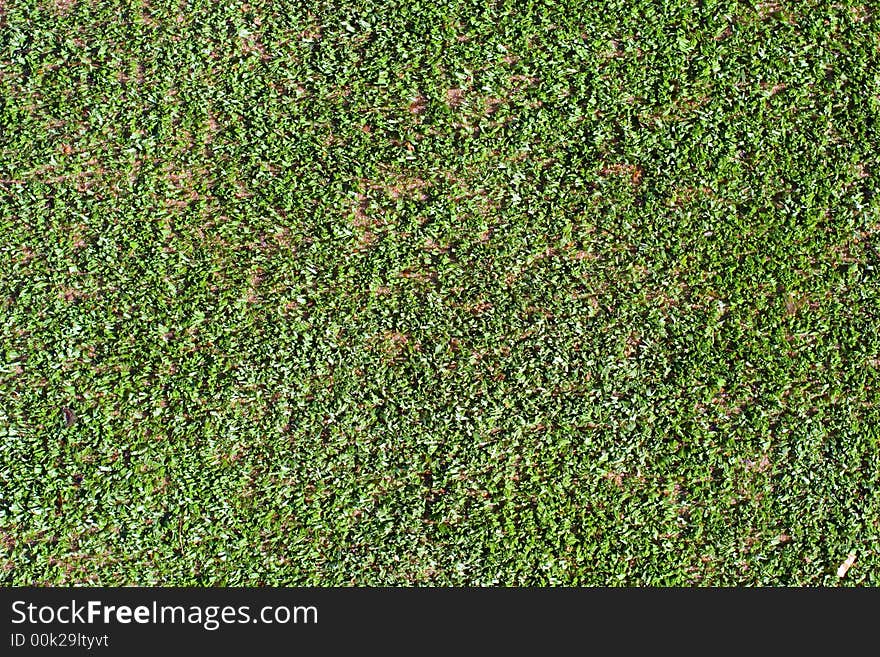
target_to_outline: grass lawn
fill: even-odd
[[[880,200],[880,6],[869,0],[681,0],[276,2],[0,0],[0,585],[880,585]]]

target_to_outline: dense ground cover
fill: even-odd
[[[877,274],[880,76],[880,10],[870,2],[643,0],[587,2],[113,2],[1,0],[0,22],[0,582],[7,584],[880,584],[880,349]],[[850,553],[856,557],[844,579],[835,573]]]

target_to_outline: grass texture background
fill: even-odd
[[[316,585],[880,585],[880,333],[878,327],[880,8],[870,2],[693,0],[280,2],[0,1],[0,584]],[[836,570],[851,553],[856,556],[844,578]]]

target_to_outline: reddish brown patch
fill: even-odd
[[[775,1],[770,1],[768,2],[759,2],[755,7],[755,9],[762,20],[773,16],[780,13],[782,11],[782,7],[780,3]]]
[[[428,199],[423,190],[429,187],[429,183],[418,176],[412,176],[394,172],[387,172],[384,180],[380,182],[367,180],[361,181],[361,192],[355,194],[360,206],[366,201],[368,205],[368,192],[377,192],[393,200],[404,198],[412,198],[423,201]],[[362,208],[364,213],[366,208]]]
[[[61,291],[61,297],[68,303],[72,303],[78,300],[87,296],[85,292],[72,287],[64,287]]]
[[[684,186],[686,187],[676,188],[673,194],[669,200],[669,205],[677,208],[682,207],[695,201],[702,196],[712,196],[712,190],[707,187],[696,187]]]
[[[787,88],[787,84],[782,82],[772,85],[766,82],[762,82],[759,86],[760,86],[761,90],[765,92],[768,98],[772,97],[776,95]]]
[[[54,0],[53,4],[55,11],[61,14],[66,14],[72,8],[76,1],[77,0]]]
[[[636,333],[631,333],[627,338],[624,347],[624,356],[627,358],[631,357],[632,355],[636,353],[640,344],[640,336]]]
[[[615,175],[628,175],[632,184],[637,186],[642,182],[644,171],[641,166],[628,164],[619,163],[605,166],[600,171],[600,175],[604,176]]]
[[[806,299],[802,297],[798,297],[791,294],[785,298],[785,309],[787,317],[796,315],[798,311],[806,305]]]
[[[622,46],[619,41],[615,40],[611,40],[609,44],[609,50],[605,51],[602,55],[605,59],[614,59],[619,58],[624,56],[625,52]]]
[[[540,78],[532,76],[528,76],[519,74],[510,75],[509,79],[510,83],[516,88],[518,88],[524,85],[527,86],[531,86],[537,84],[540,80]]]
[[[474,315],[477,316],[483,315],[494,307],[493,304],[487,301],[482,301],[474,304],[469,307],[469,312]]]
[[[62,413],[65,425],[67,427],[73,426],[77,421],[77,416],[70,408],[66,407],[62,407]]]
[[[423,248],[425,251],[437,253],[445,253],[449,252],[450,248],[449,246],[445,246],[436,241],[431,238],[427,238],[424,243]]]
[[[414,351],[420,351],[421,347],[420,343],[411,339],[407,334],[397,331],[387,331],[380,336],[380,348],[391,363],[399,362],[408,348]]]
[[[406,334],[394,331],[389,331],[384,336],[392,345],[400,347],[404,346],[410,342],[409,338]]]
[[[320,20],[313,12],[309,11],[308,14],[308,22],[304,29],[299,34],[299,39],[306,41],[320,41],[322,38],[322,30],[323,26]]]
[[[488,97],[485,102],[485,111],[486,115],[491,115],[495,113],[500,106],[504,103],[503,99],[495,97]]]
[[[423,96],[420,95],[413,99],[408,108],[409,112],[414,115],[420,115],[424,113],[427,108],[427,99]]]
[[[714,41],[718,42],[722,41],[730,37],[733,33],[731,28],[728,24],[720,34],[714,37]]]
[[[460,107],[464,103],[465,95],[464,90],[457,88],[453,88],[446,91],[446,102],[449,107],[453,108]]]
[[[633,169],[631,175],[631,180],[632,184],[637,186],[641,183],[643,176],[643,170],[640,166],[636,165]]]
[[[11,534],[6,533],[5,531],[0,531],[0,542],[7,550],[11,552],[15,548],[16,542],[15,537]]]
[[[853,21],[859,23],[866,23],[870,21],[872,16],[871,10],[865,5],[850,7],[850,13]]]
[[[237,181],[236,185],[238,190],[235,193],[236,198],[241,199],[250,198],[254,196],[254,193],[248,188],[247,184],[243,181]],[[193,192],[197,195],[195,198],[199,198],[198,197],[197,193]]]
[[[379,240],[379,236],[374,232],[367,230],[362,233],[358,239],[356,250],[360,252],[366,252]]]
[[[410,268],[407,268],[398,273],[399,277],[409,280],[413,280],[422,283],[426,283],[436,281],[437,277],[437,273],[432,271],[426,272],[417,271]]]
[[[356,205],[354,211],[354,223],[355,227],[364,227],[370,224],[367,212],[369,205],[369,200],[367,196],[360,193],[355,193]]]
[[[760,473],[763,473],[770,469],[772,465],[767,455],[765,454],[761,456],[759,461],[746,460],[746,466],[747,470]]]
[[[74,250],[79,250],[88,245],[85,238],[85,234],[87,230],[87,226],[81,224],[73,226],[70,232],[71,245]]]
[[[253,304],[259,302],[258,289],[265,277],[265,273],[263,269],[258,267],[250,276],[248,282],[248,287],[246,295],[246,302],[249,304]]]

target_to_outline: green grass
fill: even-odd
[[[0,584],[355,585],[880,585],[880,352],[878,266],[880,143],[880,11],[871,2],[688,0],[486,2],[117,2],[1,0],[0,16]],[[857,559],[844,578],[835,572],[851,552]]]

